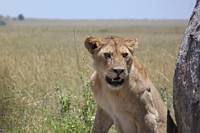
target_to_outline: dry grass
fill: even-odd
[[[172,92],[172,80],[176,56],[182,35],[184,31],[186,23],[185,21],[166,20],[166,21],[131,20],[101,21],[96,20],[92,21],[65,21],[32,20],[21,22],[12,22],[5,26],[0,26],[0,127],[7,132],[54,132],[47,124],[50,117],[58,117],[60,112],[59,96],[68,96],[72,98],[71,103],[75,114],[80,111],[80,107],[83,103],[83,99],[82,95],[83,89],[83,84],[87,82],[92,71],[92,65],[91,60],[87,52],[83,46],[84,39],[89,35],[100,36],[114,35],[125,36],[132,38],[138,37],[140,44],[136,54],[143,64],[155,85],[162,92],[166,90],[167,93],[162,93],[166,102],[168,99],[168,106],[171,106]]]

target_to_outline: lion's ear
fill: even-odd
[[[125,41],[125,43],[130,51],[133,53],[134,49],[138,48],[138,39],[129,40],[129,39]]]
[[[85,43],[85,48],[92,54],[94,54],[96,50],[97,51],[104,43],[103,40],[100,38],[89,36],[91,37],[86,38]]]

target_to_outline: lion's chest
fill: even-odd
[[[101,106],[109,115],[114,121],[115,125],[120,127],[124,129],[133,131],[135,126],[138,114],[137,113],[139,108],[138,107],[138,103],[137,98],[133,98],[135,97],[130,93],[119,93],[113,92],[115,93],[105,91],[105,88],[99,88],[98,92],[99,93],[95,95],[95,97],[97,104]]]

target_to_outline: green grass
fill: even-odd
[[[94,119],[95,106],[88,82],[93,70],[92,67],[92,61],[83,44],[85,38],[90,35],[97,36],[117,35],[132,38],[138,38],[139,42],[139,47],[136,52],[136,55],[144,65],[151,79],[157,88],[162,92],[162,96],[169,108],[172,108],[172,81],[176,57],[179,45],[186,26],[186,21],[178,20],[159,20],[155,21],[151,20],[117,20],[113,21],[105,20],[60,21],[56,20],[29,20],[21,22],[11,22],[4,26],[0,26],[0,117],[0,129],[3,129],[6,133],[13,132],[18,132],[22,133],[33,132],[41,133],[45,132],[60,133],[85,133],[90,131],[92,123]],[[111,132],[115,132],[113,128]]]

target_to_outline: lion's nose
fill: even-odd
[[[113,68],[112,70],[118,75],[124,72],[125,69],[121,68]]]

